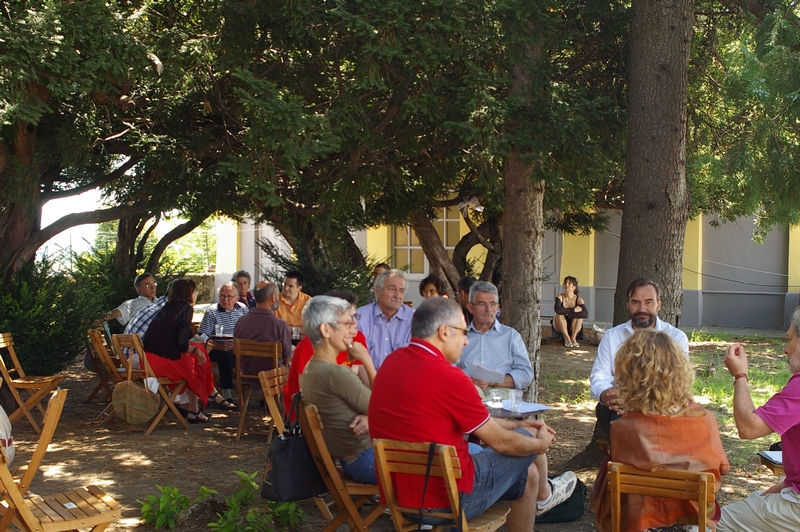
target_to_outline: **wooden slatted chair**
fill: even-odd
[[[12,477],[22,495],[26,493],[39,469],[60,420],[67,394],[67,389],[58,389],[52,394],[47,406],[43,422],[42,431],[37,442],[37,446],[28,463],[17,466],[13,472]],[[0,504],[0,530],[6,530],[16,514],[16,512]]]
[[[234,338],[234,345],[233,350],[235,358],[235,383],[239,400],[239,421],[235,440],[239,441],[244,430],[247,410],[252,392],[252,385],[259,383],[258,371],[250,369],[255,366],[262,368],[266,365],[271,369],[278,368],[283,346],[280,342],[267,342]],[[262,359],[261,361],[252,359]]]
[[[420,508],[399,506],[392,476],[395,473],[426,475],[428,455],[430,443],[420,442],[407,442],[384,439],[373,439],[373,445],[379,481],[383,490],[397,532],[402,532],[418,529],[417,524],[405,518],[403,514],[418,514]],[[436,448],[430,470],[430,476],[443,478],[450,502],[451,511],[442,513],[426,512],[426,515],[450,520],[454,523],[458,522],[459,494],[456,482],[462,473],[458,456],[454,447],[438,444]],[[461,515],[461,526],[464,531],[495,531],[505,524],[510,509],[503,505],[494,505],[481,515],[467,522],[466,517]],[[441,527],[434,527],[434,531],[442,531]],[[446,530],[454,525],[445,525]]]
[[[286,429],[284,418],[279,406],[282,402],[282,396],[288,374],[288,370],[284,367],[280,367],[274,370],[264,371],[259,372],[259,379],[270,417],[270,429],[268,435],[268,445],[272,440],[273,432],[280,434],[284,433]],[[313,500],[323,516],[326,520],[332,520],[333,516],[330,508],[334,501],[327,502],[323,497],[314,497]]]
[[[272,370],[259,372],[258,376],[264,398],[270,417],[270,423],[268,435],[268,444],[272,442],[273,428],[279,435],[285,431],[285,423],[279,406],[282,401],[283,390],[288,376],[288,370],[284,367],[279,367]]]
[[[167,410],[171,411],[186,431],[189,427],[187,420],[181,415],[173,401],[183,392],[186,386],[185,378],[177,381],[167,378],[156,376],[149,363],[140,338],[138,334],[114,334],[112,340],[117,352],[122,354],[126,348],[129,352],[138,354],[140,364],[144,365],[145,378],[155,378],[158,382],[157,392],[165,403],[153,419],[145,432],[146,436],[151,434],[157,425],[163,418]],[[169,391],[168,387],[172,387],[172,392]]]
[[[622,514],[621,510],[622,494],[626,493],[695,501],[698,507],[697,523],[700,530],[706,530],[709,513],[709,505],[713,505],[715,498],[714,473],[679,470],[642,471],[632,466],[616,462],[608,462],[608,483],[611,500],[612,531],[617,532],[621,531],[621,524]]]
[[[94,373],[98,381],[92,391],[83,402],[90,403],[103,392],[102,403],[108,403],[111,399],[111,389],[113,383],[90,337],[87,346],[87,358],[91,366],[90,370]]]
[[[88,333],[91,344],[94,350],[97,354],[106,371],[111,387],[127,379],[128,367],[131,364],[125,356],[119,357],[107,347],[104,335],[100,331],[93,329],[89,329]],[[109,403],[101,413],[97,416],[96,420],[100,420],[104,423],[112,421],[115,417],[113,403]],[[145,378],[145,371],[137,369],[132,369],[132,380],[141,381]]]
[[[9,365],[0,355],[0,372],[19,408],[9,414],[9,420],[13,423],[25,416],[38,434],[42,431],[30,411],[35,407],[44,415],[44,409],[41,404],[63,379],[63,375],[43,376],[34,376],[26,375],[18,359],[14,349],[14,343],[11,333],[0,333],[0,350],[6,349],[9,356]],[[29,396],[24,400],[20,393],[22,389]]]
[[[26,498],[14,480],[7,466],[4,449],[0,449],[0,484],[4,493],[3,505],[6,513],[14,513],[12,522],[18,529],[28,532],[63,532],[89,528],[93,532],[100,532],[106,529],[110,523],[120,517],[122,506],[96,486],[83,487],[44,497],[37,496]]]
[[[316,406],[302,402],[298,416],[303,434],[319,471],[339,512],[328,524],[322,532],[333,532],[340,525],[347,522],[352,530],[367,531],[370,524],[383,514],[386,504],[379,504],[365,517],[361,517],[360,508],[373,497],[379,494],[377,485],[360,483],[349,479],[335,464],[322,435],[323,424]]]

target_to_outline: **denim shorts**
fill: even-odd
[[[474,464],[475,475],[472,493],[461,493],[461,501],[462,509],[468,520],[472,519],[482,514],[495,503],[502,501],[519,499],[525,491],[528,473],[528,469],[536,456],[516,457],[504,455],[490,448],[485,448],[480,453],[471,455]],[[440,525],[449,523],[450,521],[423,515],[422,524]],[[415,522],[419,521],[419,515],[406,515]],[[449,512],[451,508],[429,510]],[[531,435],[522,429],[516,429],[521,433]]]
[[[370,484],[377,484],[377,477],[373,450],[371,447],[361,453],[349,463],[341,459],[340,462],[342,469],[349,477],[358,482]]]

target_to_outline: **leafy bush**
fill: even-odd
[[[305,516],[303,510],[295,503],[280,503],[273,501],[267,501],[267,506],[259,506],[259,486],[255,480],[257,473],[248,474],[240,471],[236,471],[240,484],[238,489],[225,499],[225,510],[217,514],[219,520],[207,524],[208,528],[220,532],[270,532],[275,530],[272,525],[276,525],[282,529],[286,527],[295,528]],[[157,486],[161,496],[151,495],[146,497],[145,501],[138,501],[142,506],[142,518],[146,524],[153,524],[156,530],[165,526],[170,529],[174,528],[182,511],[191,505],[217,492],[205,487],[200,487],[200,495],[192,501],[175,487],[165,487]]]
[[[45,257],[28,265],[3,286],[0,296],[0,331],[12,333],[15,343],[15,350],[25,371],[35,375],[51,375],[64,369],[86,346],[86,331],[92,320],[96,318],[100,310],[94,293],[88,291],[67,274],[53,269],[53,261]]]
[[[202,486],[199,491],[199,496],[192,501],[175,487],[164,487],[156,485],[157,489],[161,492],[160,496],[152,495],[146,496],[145,501],[137,500],[141,505],[142,518],[146,524],[151,525],[157,530],[165,526],[171,530],[175,527],[181,512],[192,504],[217,492]]]

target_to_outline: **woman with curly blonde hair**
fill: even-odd
[[[612,422],[610,438],[611,452],[599,472],[592,495],[592,504],[595,511],[597,528],[601,532],[611,528],[609,495],[607,489],[607,460],[621,462],[646,471],[669,469],[712,472],[715,476],[715,492],[719,490],[721,478],[729,469],[728,459],[722,446],[715,416],[693,402],[692,384],[695,376],[692,365],[679,345],[668,334],[652,329],[640,329],[622,345],[615,359],[615,377],[625,409],[622,418]],[[622,529],[639,531],[651,528],[692,523],[697,520],[697,507],[695,502],[630,494],[622,494]],[[721,515],[716,501],[709,511],[709,526],[713,527]]]

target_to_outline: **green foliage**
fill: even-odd
[[[274,520],[277,525],[283,527],[287,526],[292,529],[296,528],[302,521],[306,515],[302,508],[295,502],[287,502],[267,501]]]
[[[240,483],[239,489],[225,499],[226,508],[223,512],[218,514],[220,520],[208,524],[208,528],[221,532],[262,532],[274,530],[270,525],[276,520],[280,526],[287,524],[294,526],[302,520],[303,514],[301,509],[295,505],[278,504],[274,503],[265,508],[256,505],[259,496],[258,491],[259,486],[255,481],[258,472],[248,474],[237,470],[235,474],[239,477]]]
[[[216,493],[217,492],[202,485],[199,491],[199,495],[194,500],[190,500],[189,497],[181,493],[178,488],[168,486],[164,487],[156,485],[161,494],[160,496],[152,495],[148,495],[144,501],[137,500],[141,505],[141,510],[142,518],[146,524],[153,525],[156,530],[165,527],[171,530],[175,527],[178,518],[182,511],[198,501]]]
[[[347,261],[337,262],[325,262],[317,256],[310,256],[305,257],[286,255],[274,244],[267,240],[262,240],[259,244],[261,248],[269,257],[274,266],[261,270],[263,276],[276,282],[281,286],[286,272],[290,270],[296,270],[301,272],[304,278],[303,291],[311,296],[320,295],[332,290],[350,291],[356,294],[358,298],[359,306],[366,303],[373,269],[379,261],[371,262],[362,267],[356,266]]]
[[[0,294],[0,331],[13,333],[15,350],[26,373],[37,375],[50,375],[61,371],[86,348],[86,330],[99,313],[100,308],[95,296],[86,286],[54,268],[51,259],[44,257],[35,263],[29,264],[4,285]]]

